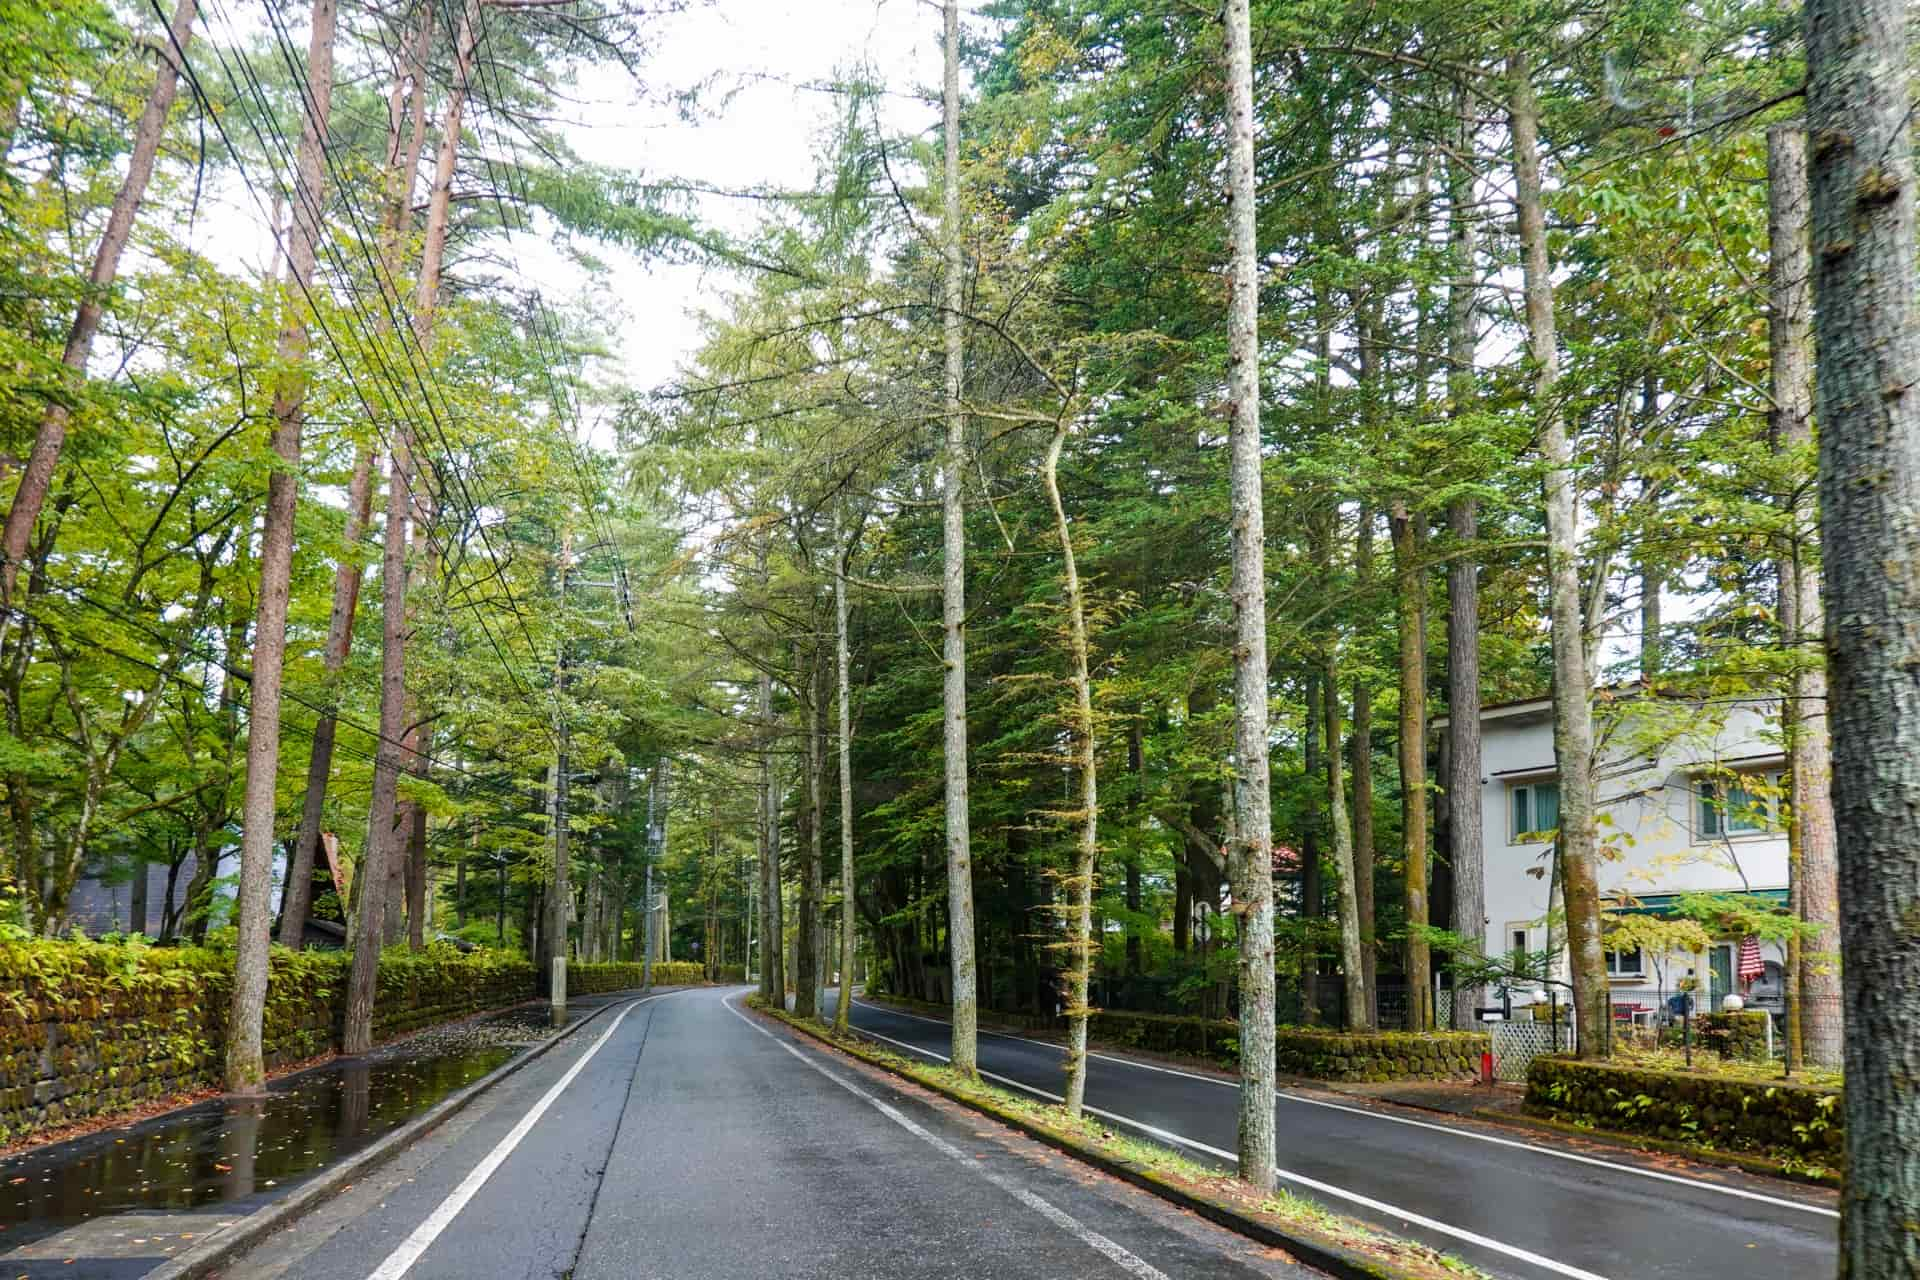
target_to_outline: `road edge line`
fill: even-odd
[[[826,1047],[970,1109],[1047,1146],[1215,1224],[1267,1246],[1284,1250],[1300,1263],[1323,1271],[1337,1280],[1409,1280],[1417,1274],[1365,1256],[1334,1242],[1285,1231],[1239,1211],[1227,1202],[1190,1191],[1163,1180],[1152,1170],[1105,1154],[980,1100],[900,1071],[882,1058],[872,1057],[805,1024],[744,1002],[740,1006],[761,1018],[804,1034]]]
[[[194,1280],[229,1262],[240,1253],[305,1215],[349,1182],[356,1181],[465,1108],[473,1100],[549,1052],[609,1010],[629,1006],[646,997],[640,997],[600,1007],[430,1107],[366,1147],[293,1189],[289,1194],[250,1213],[229,1229],[144,1273],[140,1280]],[[655,995],[674,994],[672,989]]]

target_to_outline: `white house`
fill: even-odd
[[[1787,900],[1788,850],[1782,822],[1784,757],[1778,727],[1778,704],[1760,699],[1696,701],[1636,691],[1601,695],[1596,704],[1601,889],[1613,911],[1660,913],[1682,891],[1735,893],[1784,906]],[[1483,711],[1483,803],[1488,955],[1543,949],[1552,887],[1550,834],[1559,819],[1549,699],[1490,706]],[[1696,977],[1699,1009],[1718,1009],[1725,994],[1739,991],[1752,1007],[1779,1008],[1784,957],[1779,945],[1762,943],[1765,974],[1744,983],[1738,973],[1741,938],[1718,938],[1707,953],[1650,955],[1639,949],[1607,953],[1615,1005],[1657,1014],[1685,977]],[[1564,937],[1555,929],[1556,963],[1564,973]]]

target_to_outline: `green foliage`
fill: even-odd
[[[1759,1080],[1724,1074],[1664,1070],[1645,1066],[1594,1063],[1542,1055],[1529,1066],[1527,1103],[1557,1118],[1603,1128],[1726,1150],[1790,1157],[1803,1167],[1838,1168],[1843,1149],[1839,1090],[1796,1082]]]

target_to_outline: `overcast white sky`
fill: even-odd
[[[589,160],[639,171],[648,178],[676,177],[729,190],[755,186],[804,187],[814,180],[814,142],[838,101],[818,87],[840,72],[868,64],[890,91],[880,110],[890,129],[919,132],[938,123],[938,101],[920,101],[916,95],[937,90],[940,69],[939,10],[917,0],[715,0],[660,20],[660,37],[648,68],[653,85],[675,88],[710,82],[700,119],[684,120],[667,107],[635,102],[633,86],[624,76],[601,76],[580,86],[583,94],[598,99],[571,134],[576,149]],[[643,263],[616,251],[607,252],[611,278],[597,282],[620,308],[618,331],[629,381],[644,388],[658,385],[699,344],[698,312],[739,281],[731,272]],[[764,211],[760,201],[705,196],[700,207],[706,219],[728,231],[746,231]],[[559,274],[555,254],[525,237],[517,247],[531,275]],[[563,292],[562,276],[551,289]]]

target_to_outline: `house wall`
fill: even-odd
[[[1698,785],[1701,772],[1719,767],[1777,773],[1781,757],[1774,706],[1759,701],[1706,707],[1668,700],[1631,699],[1601,704],[1595,719],[1604,745],[1599,785],[1602,892],[1611,897],[1710,891],[1784,889],[1787,884],[1787,841],[1782,831],[1715,838],[1700,832]],[[1514,930],[1527,930],[1529,950],[1544,947],[1551,878],[1551,843],[1513,839],[1511,801],[1516,785],[1555,778],[1550,708],[1544,702],[1489,711],[1483,721],[1483,835],[1486,854],[1487,948],[1490,955],[1511,951]],[[1614,980],[1615,997],[1627,1003],[1649,1003],[1662,982],[1670,989],[1696,968],[1705,992],[1708,971],[1705,956],[1647,957],[1643,978]],[[1781,949],[1763,946],[1776,991]],[[1754,993],[1765,995],[1770,984],[1763,979]]]

